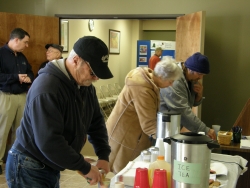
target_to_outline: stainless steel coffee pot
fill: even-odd
[[[156,142],[156,146],[160,148],[159,154],[165,156],[165,161],[169,162],[170,164],[171,160],[171,145],[168,144],[163,142],[163,140],[164,138],[172,136],[179,133],[180,131],[180,125],[181,115],[178,113],[171,112],[167,111],[157,112],[157,131],[156,135],[157,139]]]
[[[207,136],[191,132],[177,134],[171,137],[165,138],[164,141],[171,145],[171,163],[172,173],[171,171],[172,179],[172,188],[204,188],[208,186],[210,171],[211,149],[215,148],[219,148],[221,146],[217,142],[212,140]]]
[[[156,137],[159,138],[164,138],[175,135],[176,134],[180,132],[180,125],[181,115],[178,113],[166,111],[162,111],[157,113],[157,130]]]

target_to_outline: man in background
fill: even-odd
[[[56,44],[46,44],[45,47],[47,49],[46,54],[47,61],[44,62],[40,65],[39,70],[42,68],[44,68],[47,63],[55,59],[62,59],[63,46]]]
[[[156,64],[161,60],[160,57],[162,54],[162,48],[161,47],[157,47],[155,50],[155,54],[154,55],[150,57],[149,62],[149,69],[150,67],[153,71],[154,69]]]
[[[91,36],[86,36],[79,39],[74,45],[67,59],[61,59],[52,61],[39,71],[39,75],[35,80],[28,92],[24,114],[20,125],[16,132],[16,139],[8,154],[6,165],[6,179],[9,187],[41,187],[59,187],[60,171],[67,169],[76,171],[88,180],[90,185],[94,185],[102,181],[99,169],[103,169],[107,173],[110,171],[109,166],[109,155],[111,151],[108,141],[107,131],[103,115],[102,115],[96,94],[96,90],[92,83],[100,79],[108,79],[113,77],[108,67],[109,53],[106,44],[98,38]],[[85,158],[80,153],[87,139],[93,146],[98,159],[96,165],[93,165]]]
[[[11,32],[9,42],[0,48],[0,165],[3,165],[3,158],[5,151],[6,147],[6,143],[11,126],[12,128],[12,137],[11,141],[14,142],[17,127],[20,125],[20,121],[23,115],[23,112],[26,100],[26,94],[31,84],[34,79],[34,75],[32,71],[32,68],[22,51],[28,47],[30,36],[27,32],[20,28],[16,28]],[[0,166],[0,174],[2,174],[2,167]]]
[[[201,82],[202,78],[210,72],[209,61],[207,57],[198,52],[188,58],[185,63],[181,62],[179,65],[183,70],[183,74],[181,78],[173,83],[171,87],[164,88],[160,90],[161,97],[161,101],[160,110],[163,111],[167,110],[170,111],[181,113],[181,123],[182,131],[185,132],[190,131],[198,133],[199,132],[204,132],[212,139],[216,140],[216,135],[214,130],[208,127],[193,113],[192,108],[197,106],[201,104],[203,99],[203,86]]]

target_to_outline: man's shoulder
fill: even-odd
[[[5,45],[0,47],[0,52],[3,52],[7,50],[7,48],[5,48]]]
[[[17,52],[18,55],[21,56],[25,57],[26,59],[26,56],[21,52]]]

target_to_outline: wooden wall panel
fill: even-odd
[[[46,60],[46,50],[44,46],[48,43],[52,43],[59,44],[59,18],[54,17],[40,16],[33,15],[17,14],[10,13],[0,12],[0,46],[2,46],[9,41],[9,37],[10,33],[14,28],[19,27],[27,31],[30,35],[29,48],[26,48],[23,52],[31,65],[34,73],[36,76],[40,64]]]
[[[205,12],[203,11],[202,11],[194,13],[178,17],[176,23],[176,52],[175,57],[177,61],[184,61],[195,52],[199,52],[204,53],[204,44],[205,24]]]
[[[238,126],[242,127],[242,135],[249,136],[250,134],[250,98],[249,98],[244,107],[240,113],[235,123],[234,122],[234,126]]]

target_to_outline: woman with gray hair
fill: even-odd
[[[130,71],[125,78],[125,84],[111,113],[106,123],[109,139],[109,144],[111,147],[111,153],[109,157],[111,171],[117,173],[125,167],[129,161],[134,160],[139,155],[141,151],[151,147],[151,142],[150,137],[156,135],[157,123],[157,114],[159,107],[160,97],[159,93],[161,88],[167,87],[173,84],[174,80],[179,79],[182,73],[181,69],[177,65],[175,60],[171,58],[166,58],[157,64],[154,70],[144,67],[139,67]]]

